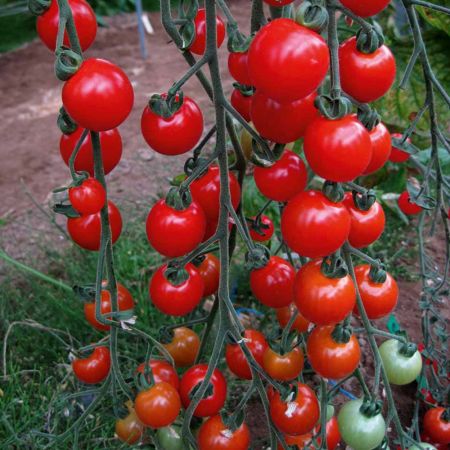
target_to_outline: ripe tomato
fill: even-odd
[[[353,334],[348,342],[344,343],[336,342],[332,335],[335,326],[319,326],[314,328],[307,340],[307,353],[308,359],[315,372],[325,378],[329,378],[334,380],[346,377],[352,373],[359,365],[361,354],[360,347],[358,341]]]
[[[251,238],[255,241],[260,242],[264,242],[270,240],[274,232],[274,227],[273,223],[271,219],[265,215],[262,215],[260,221],[260,227],[257,227],[254,222],[256,215],[250,219],[252,220],[249,224],[249,230]]]
[[[131,401],[127,401],[127,405],[129,412],[127,416],[121,419],[117,419],[115,423],[115,432],[120,440],[130,445],[137,443],[141,438],[144,431],[144,426],[139,420],[132,405]]]
[[[194,363],[198,353],[200,345],[200,339],[196,332],[186,327],[180,327],[173,330],[174,335],[172,341],[163,345],[173,358],[176,367],[189,367]]]
[[[329,63],[329,52],[327,44],[320,35],[313,31],[296,23],[292,19],[278,18],[270,22],[258,31],[249,48],[248,55],[248,66],[250,78],[257,91],[263,92],[268,96],[279,101],[293,101],[307,96],[317,89],[327,74]]]
[[[168,383],[178,390],[179,386],[179,379],[177,373],[170,363],[166,361],[162,360],[153,359],[148,362],[149,367],[150,366],[154,381],[155,384],[162,382]],[[136,370],[139,373],[145,374],[145,363],[141,363]],[[148,381],[150,382],[150,376]]]
[[[181,404],[180,397],[177,390],[170,384],[165,382],[158,382],[145,391],[139,392],[135,400],[135,410],[139,419],[145,426],[153,428],[161,428],[170,425],[175,421],[179,414],[181,409]]]
[[[225,352],[225,356],[228,367],[233,374],[242,379],[252,379],[250,367],[244,354],[239,344],[227,344]],[[251,329],[247,329],[244,333],[244,340],[249,350],[258,364],[262,367],[263,365],[263,357],[268,346],[265,336],[259,331]]]
[[[251,82],[248,69],[248,51],[244,52],[231,52],[228,57],[228,68],[231,75],[239,84],[246,86],[251,86]]]
[[[340,442],[341,440],[341,436],[339,431],[338,422],[336,416],[334,416],[329,420],[327,421],[326,426],[326,442],[328,450],[335,450]]]
[[[277,308],[276,313],[277,319],[281,327],[284,328],[288,325],[290,319],[296,310],[298,311],[296,306],[291,303],[290,305],[282,308]],[[300,333],[307,332],[310,322],[306,319],[298,312],[297,316],[290,330],[295,330]]]
[[[107,131],[100,132],[100,142],[102,159],[105,175],[113,170],[120,161],[122,153],[122,140],[118,129],[115,128]],[[79,172],[84,171],[88,172],[92,176],[94,176],[94,164],[92,143],[90,134],[88,134],[81,145],[80,149],[75,159],[74,166],[75,170]],[[78,127],[75,132],[68,135],[62,134],[60,141],[60,150],[61,156],[67,166],[69,166],[69,160],[84,130]]]
[[[286,443],[289,447],[289,449],[294,448],[292,449],[299,450],[303,450],[308,448],[308,443],[309,445],[312,441],[312,434],[310,433],[306,433],[306,434],[295,436],[288,435],[284,435],[284,438]],[[277,447],[277,450],[284,450],[280,442]]]
[[[385,223],[385,216],[384,211],[380,203],[376,202],[366,211],[358,209],[354,202],[352,192],[347,192],[343,202],[350,214],[351,220],[351,226],[348,240],[353,247],[358,248],[367,247],[378,239],[384,231]]]
[[[253,95],[244,95],[240,90],[235,88],[232,92],[230,99],[231,104],[248,123],[251,119],[250,116],[250,111],[252,100]]]
[[[124,311],[134,309],[134,301],[132,295],[125,286],[120,283],[117,283],[117,295],[118,311]],[[95,314],[95,302],[84,303],[84,312],[86,320],[95,328],[99,330],[106,331],[110,329],[110,325],[104,325],[97,321]],[[101,303],[100,310],[102,314],[106,314],[112,311],[110,292],[104,289],[101,292]]]
[[[358,101],[366,103],[374,101],[386,94],[394,82],[396,73],[396,65],[394,56],[388,47],[383,45],[374,52],[369,54],[363,53],[358,50],[356,46],[356,37],[351,37],[339,46],[340,76],[342,89],[348,94]]]
[[[272,166],[266,168],[260,167],[255,167],[254,172],[254,177],[256,185],[263,195],[272,200],[283,202],[288,201],[297,194],[305,189],[307,181],[307,171],[304,163],[299,156],[290,150],[285,150],[279,160],[275,162]]]
[[[372,320],[381,318],[387,316],[395,307],[398,300],[399,290],[395,279],[388,273],[384,283],[377,283],[372,280],[369,275],[370,270],[370,266],[366,264],[355,266],[355,275],[358,288],[367,316]],[[356,305],[353,312],[358,315],[358,309]]]
[[[77,72],[64,84],[62,91],[62,100],[64,107],[71,118],[82,127],[95,131],[111,130],[121,124],[128,116],[132,109],[134,98],[133,88],[126,74],[117,66],[108,61],[101,59],[91,58],[84,61]]]
[[[200,204],[204,211],[208,220],[213,222],[217,220],[219,216],[220,202],[220,178],[219,167],[212,164],[204,175],[192,182],[190,187],[193,200],[194,200]],[[231,197],[231,201],[235,209],[237,208],[240,202],[241,190],[238,182],[234,174],[230,172],[228,176],[229,180]]]
[[[301,348],[297,347],[284,354],[277,353],[269,347],[264,351],[263,363],[263,367],[269,376],[278,381],[291,381],[298,377],[303,368],[304,362],[304,357]]]
[[[391,152],[389,159],[392,162],[397,163],[404,162],[408,160],[410,156],[410,154],[402,150],[397,148],[392,145]],[[393,138],[397,138],[398,139],[402,138],[402,134],[398,133],[394,133],[390,136]],[[407,137],[406,142],[411,143],[411,139]]]
[[[313,92],[304,98],[293,101],[280,102],[268,97],[264,93],[257,91],[251,98],[250,117],[256,129],[261,136],[274,142],[286,144],[295,141],[304,136],[306,129],[310,122],[318,116],[318,111],[314,105],[314,101],[318,93]]]
[[[106,192],[103,186],[97,179],[90,177],[82,181],[81,185],[70,188],[68,193],[70,202],[73,208],[82,215],[86,215],[98,213],[103,207],[106,201]]]
[[[331,202],[322,192],[309,190],[298,194],[286,206],[281,217],[281,229],[284,241],[294,251],[305,257],[315,258],[330,255],[341,247],[347,239],[350,231],[351,221],[350,215],[344,204]]]
[[[195,309],[202,299],[204,290],[204,283],[202,278],[193,264],[189,263],[184,267],[189,276],[185,281],[178,285],[174,285],[166,278],[164,273],[168,265],[161,266],[153,275],[150,281],[149,288],[150,298],[154,305],[162,312],[169,315],[178,316],[183,316]]]
[[[425,433],[431,438],[433,442],[440,444],[450,444],[450,421],[446,420],[443,416],[445,409],[442,407],[436,407],[428,410],[425,414],[423,420],[423,428]]]
[[[297,396],[287,401],[282,400],[279,392],[274,392],[273,397],[269,400],[270,408],[270,414],[273,422],[282,433],[295,436],[304,434],[312,430],[316,424],[320,416],[320,410],[317,398],[313,390],[305,384],[297,383],[298,389]]]
[[[383,167],[389,158],[391,152],[392,144],[391,140],[391,136],[388,130],[384,124],[380,122],[380,123],[369,132],[370,139],[372,144],[372,157],[368,165],[363,173],[365,175],[375,172]]]
[[[227,388],[226,380],[222,374],[218,369],[214,369],[210,382],[212,385],[212,393],[207,397],[202,399],[193,413],[197,417],[209,417],[217,414],[223,406],[226,400]],[[181,379],[180,388],[180,394],[183,405],[186,409],[188,407],[191,401],[190,395],[193,389],[204,380],[208,368],[208,364],[199,364],[192,367],[185,372]]]
[[[101,237],[101,212],[95,214],[87,215],[75,218],[68,218],[67,223],[67,229],[73,241],[81,247],[87,250],[95,251],[99,250]],[[122,218],[119,210],[112,201],[108,201],[108,213],[111,232],[111,239],[113,244],[116,242],[120,235],[122,230]]]
[[[217,292],[219,286],[220,276],[220,261],[215,255],[211,253],[207,253],[204,258],[201,262],[197,267],[199,273],[203,279],[205,287],[204,292],[204,297],[211,295]]]
[[[80,44],[83,51],[88,49],[92,44],[95,39],[97,31],[97,22],[95,14],[90,5],[84,0],[69,0],[68,3],[71,10]],[[59,22],[59,9],[57,0],[52,0],[49,7],[42,15],[38,16],[36,23],[37,32],[41,40],[51,51],[55,51]],[[66,30],[64,37],[63,43],[65,47],[70,47],[68,35]]]
[[[72,369],[77,379],[82,382],[88,384],[94,384],[102,382],[108,375],[110,371],[111,361],[109,348],[104,346],[100,346],[95,348],[91,354],[88,357],[80,359],[76,359],[72,361]]]
[[[316,174],[325,179],[337,182],[348,182],[363,174],[372,158],[372,145],[368,130],[354,117],[349,115],[339,119],[333,120],[323,117],[319,117],[312,121],[306,130],[304,142],[304,148],[305,156],[311,168]]]
[[[404,214],[409,215],[416,215],[421,213],[423,209],[422,208],[422,207],[412,202],[410,199],[409,192],[405,191],[399,196],[398,201],[398,205],[400,209]]]
[[[202,209],[198,203],[194,201],[185,209],[180,210],[173,208],[167,204],[165,200],[161,199],[152,207],[146,221],[146,232],[148,240],[154,249],[164,256],[171,258],[179,257],[188,253],[195,249],[202,242],[206,229],[206,218]]]
[[[216,415],[206,420],[201,426],[199,430],[198,439],[199,450],[246,450],[250,448],[250,433],[246,423],[242,423],[240,427],[233,431],[224,424],[220,415]]]
[[[287,306],[293,301],[294,291],[295,269],[289,262],[277,256],[271,256],[267,265],[261,268],[252,270],[250,274],[250,286],[253,294],[260,302],[269,307],[278,308]]]
[[[161,154],[168,155],[177,155],[185,153],[193,149],[198,142],[202,135],[204,126],[202,113],[196,102],[189,97],[185,96],[181,107],[171,116],[166,118],[157,114],[148,106],[145,107],[141,119],[141,131],[148,145],[155,151]],[[163,93],[162,97],[166,97],[168,95]]]
[[[281,7],[292,3],[295,1],[293,0],[264,0],[265,3],[269,5],[277,7]]]
[[[342,5],[349,9],[357,15],[361,17],[369,17],[375,15],[379,13],[389,5],[390,0],[372,0],[369,2],[363,2],[359,0],[341,0]]]
[[[195,35],[193,40],[188,49],[193,53],[198,55],[202,55],[205,53],[206,43],[206,13],[204,8],[199,8],[194,21],[195,31]],[[221,46],[224,40],[225,36],[225,26],[220,16],[216,16],[216,29],[217,49]]]

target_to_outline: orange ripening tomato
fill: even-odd
[[[219,286],[220,276],[220,261],[215,255],[211,253],[207,253],[202,261],[197,265],[197,269],[204,282],[204,297],[214,294],[217,292]]]
[[[288,306],[276,309],[276,313],[277,319],[280,325],[280,327],[285,328],[288,324],[290,319],[295,312],[297,312],[297,316],[290,330],[295,330],[300,333],[307,332],[310,322],[301,315],[298,311],[296,306],[292,303]]]
[[[172,357],[175,363],[176,367],[188,367],[194,364],[196,358],[200,347],[200,340],[197,333],[189,328],[185,327],[181,327],[173,329],[173,337],[172,341],[163,345]]]
[[[269,347],[268,347],[264,353],[263,362],[263,367],[269,376],[278,381],[291,381],[298,377],[303,368],[304,360],[303,352],[299,346],[286,353],[282,354],[276,352]]]
[[[130,445],[137,443],[141,438],[144,431],[144,426],[139,420],[134,409],[133,405],[131,401],[127,401],[126,405],[129,411],[127,416],[123,418],[117,419],[115,425],[115,432],[120,440]]]

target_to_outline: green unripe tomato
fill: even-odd
[[[180,435],[180,431],[179,427],[173,426],[169,426],[162,428],[158,429],[157,433],[157,437],[160,445],[166,450],[184,450],[185,448],[182,439]]]
[[[326,414],[326,421],[328,422],[334,416],[335,410],[334,406],[330,404],[327,405]]]
[[[386,429],[385,420],[381,414],[376,414],[375,416],[369,417],[362,413],[360,409],[363,403],[363,399],[358,399],[347,402],[341,409],[337,417],[339,430],[342,438],[346,444],[354,450],[370,450],[374,449],[381,444],[385,436]]]
[[[421,446],[423,450],[437,450],[436,447],[428,443],[422,442],[420,442],[420,446]],[[421,450],[419,446],[415,445],[414,445],[408,448],[410,449],[407,450]]]
[[[395,385],[405,385],[411,383],[420,375],[422,368],[422,358],[420,352],[416,351],[410,358],[400,352],[403,344],[399,341],[395,339],[389,339],[382,344],[379,348],[380,354],[389,382]]]

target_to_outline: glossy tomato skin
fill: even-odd
[[[290,4],[294,2],[294,0],[264,0],[265,3],[271,6],[280,7]]]
[[[319,117],[312,121],[306,130],[304,142],[304,148],[305,156],[312,170],[321,177],[328,180],[338,182],[348,182],[363,174],[372,159],[372,145],[368,131],[355,117],[348,115],[340,119],[332,120],[325,117]]]
[[[222,374],[218,369],[214,369],[210,382],[213,387],[213,391],[211,395],[201,400],[194,412],[194,416],[199,417],[209,417],[217,414],[223,406],[226,400],[227,388],[226,380]],[[189,405],[191,400],[189,396],[193,388],[201,383],[205,377],[208,369],[208,364],[199,364],[192,367],[186,371],[181,379],[180,386],[180,394],[183,405],[186,409]]]
[[[280,102],[270,98],[261,92],[257,91],[251,98],[250,117],[256,129],[261,136],[269,140],[279,143],[289,143],[297,140],[303,137],[308,125],[319,115],[314,103],[317,93],[313,92],[304,98],[294,101]]]
[[[284,382],[287,381],[291,381],[298,377],[303,368],[304,362],[304,358],[303,353],[300,347],[296,347],[290,351],[284,354],[277,353],[269,347],[268,347],[264,353],[263,362],[263,367],[267,374],[276,380]]]
[[[384,211],[380,203],[376,201],[367,211],[361,210],[357,208],[354,202],[353,197],[351,192],[347,192],[343,202],[349,212],[351,219],[351,226],[348,240],[351,245],[356,248],[363,248],[368,246],[376,241],[380,237],[384,230],[385,224],[385,216]]]
[[[356,37],[351,37],[339,46],[340,74],[342,89],[348,94],[358,101],[365,103],[375,101],[387,93],[391,87],[395,79],[396,71],[396,65],[394,56],[388,47],[384,45],[371,54],[366,54],[359,51],[356,46]]]
[[[106,201],[106,192],[101,183],[93,177],[89,177],[82,182],[81,185],[70,188],[68,193],[70,202],[73,208],[82,215],[86,215],[98,213],[103,207]]]
[[[102,382],[109,374],[111,365],[111,361],[109,348],[104,346],[100,346],[95,348],[91,354],[87,358],[73,360],[72,365],[73,372],[78,380],[87,384],[94,384]]]
[[[172,340],[164,346],[173,358],[176,367],[189,367],[194,363],[198,353],[200,345],[200,339],[196,332],[186,327],[179,327],[173,330],[174,335]]]
[[[201,137],[204,127],[203,115],[196,102],[189,97],[185,96],[181,107],[171,116],[167,118],[161,116],[152,111],[150,107],[146,105],[141,118],[141,131],[148,145],[155,151],[164,155],[176,155],[183,154],[193,149]],[[162,95],[164,98],[167,94]]]
[[[401,193],[398,199],[398,205],[401,211],[406,215],[416,215],[421,213],[423,209],[422,208],[422,207],[414,203],[410,200],[410,197],[408,191],[403,191],[405,192]]]
[[[130,445],[137,443],[141,438],[144,431],[144,427],[142,423],[138,419],[133,407],[131,406],[129,409],[129,414],[125,417],[121,419],[117,419],[115,425],[115,432],[120,440]]]
[[[372,156],[370,161],[368,165],[363,173],[365,175],[375,172],[383,167],[388,160],[390,156],[392,147],[391,136],[388,130],[384,124],[380,122],[377,126],[372,129],[369,133],[370,138],[372,146]]]
[[[235,88],[232,92],[230,99],[231,104],[248,123],[251,119],[250,116],[250,111],[252,99],[253,95],[244,95],[240,90]]]
[[[258,31],[249,48],[248,55],[248,65],[250,78],[254,87],[268,96],[279,101],[293,101],[307,96],[316,90],[327,74],[329,63],[329,53],[328,48],[323,38],[313,31],[296,23],[292,19],[278,18],[265,25]],[[307,72],[304,67],[308,67]]]
[[[115,128],[107,131],[100,132],[100,141],[102,160],[105,174],[107,174],[115,168],[121,159],[122,151],[122,140],[118,129]],[[88,134],[81,145],[80,149],[75,159],[74,166],[75,170],[79,172],[84,171],[88,172],[90,176],[94,176],[94,164],[92,143],[90,134]],[[69,160],[84,130],[78,126],[75,132],[68,135],[62,134],[60,141],[60,150],[61,156],[67,166],[69,166]]]
[[[193,310],[200,302],[203,296],[204,288],[204,283],[202,278],[193,264],[189,263],[184,267],[189,276],[184,282],[176,286],[170,283],[164,275],[167,265],[161,266],[154,274],[150,282],[149,289],[151,301],[163,313],[174,316],[184,316]]]
[[[402,150],[397,148],[392,145],[391,152],[389,159],[391,162],[398,163],[404,162],[408,160],[410,156],[410,154]],[[394,133],[390,136],[393,138],[397,138],[398,139],[402,138],[402,134],[398,133]],[[406,142],[411,143],[411,139],[407,138]]]
[[[180,210],[173,208],[167,204],[165,200],[161,199],[152,207],[146,221],[146,232],[148,240],[154,249],[164,256],[171,258],[175,258],[186,254],[193,250],[202,242],[206,229],[206,217],[200,205],[194,201],[185,209]]]
[[[88,215],[75,218],[68,218],[67,223],[67,229],[73,241],[81,247],[87,250],[96,251],[99,249],[101,236],[101,221],[100,212],[96,214]],[[111,234],[112,243],[114,244],[120,236],[122,229],[122,218],[119,210],[112,201],[108,201],[108,212]]]
[[[332,202],[321,192],[309,190],[299,194],[289,201],[281,216],[281,231],[286,244],[294,251],[303,256],[314,258],[330,255],[341,247],[347,239],[350,231],[351,221],[349,212],[341,202],[336,203]]]
[[[172,450],[184,450],[185,448],[182,440],[180,427],[175,426],[168,426],[170,427],[165,427],[158,429],[157,434],[158,440],[163,449]]]
[[[280,325],[280,327],[285,328],[288,324],[290,319],[296,310],[298,312],[297,316],[292,326],[291,330],[295,330],[301,333],[305,332],[309,329],[310,322],[301,315],[298,311],[296,306],[292,303],[288,306],[276,309],[276,313],[277,319]]]
[[[188,49],[193,53],[198,55],[202,55],[205,53],[206,43],[206,12],[204,8],[199,8],[196,16],[194,20],[195,32],[195,36],[191,44]],[[216,31],[217,47],[219,48],[222,44],[224,40],[225,36],[225,26],[220,16],[216,16]]]
[[[233,431],[226,427],[220,415],[215,415],[207,420],[201,425],[198,436],[198,442],[199,450],[245,450],[249,449],[250,443],[250,433],[246,423],[242,423],[240,427]]]
[[[328,450],[335,450],[340,442],[341,440],[341,436],[339,431],[338,422],[336,416],[334,416],[329,420],[327,421],[326,428],[326,441]]]
[[[82,127],[94,131],[101,131],[110,130],[121,124],[128,116],[133,106],[134,94],[132,86],[126,74],[117,66],[108,61],[101,59],[91,58],[84,61],[77,72],[65,83],[62,92],[62,99],[64,107],[71,118]]]
[[[231,75],[239,84],[246,86],[251,86],[251,82],[248,70],[248,52],[231,52],[228,57],[228,68]]]
[[[77,33],[82,51],[86,50],[91,46],[95,39],[97,31],[97,21],[94,12],[89,4],[84,0],[69,0],[68,3],[71,10]],[[59,21],[59,9],[57,0],[52,0],[49,8],[41,15],[37,17],[36,24],[37,32],[41,40],[51,51],[55,51]],[[64,46],[70,47],[68,35],[66,30],[63,42]]]
[[[253,294],[260,302],[269,307],[276,308],[287,306],[293,301],[294,291],[295,269],[289,262],[277,256],[271,256],[266,266],[261,268],[252,270],[250,274],[250,286]]]
[[[442,416],[446,410],[442,407],[436,407],[428,410],[425,414],[423,420],[423,428],[425,433],[431,438],[433,442],[440,444],[450,444],[450,422],[445,420]]]
[[[285,150],[279,160],[275,162],[272,166],[266,168],[260,167],[255,167],[254,172],[255,183],[262,194],[268,198],[275,201],[284,202],[289,200],[297,194],[305,189],[307,181],[307,171],[304,163],[299,156],[290,150]]]
[[[203,279],[205,287],[204,292],[205,297],[216,293],[218,289],[219,285],[220,277],[220,261],[215,255],[211,253],[207,253],[205,257],[201,263],[196,267],[199,273]]]
[[[368,318],[372,320],[379,319],[388,315],[395,307],[397,303],[399,294],[398,286],[394,278],[388,273],[384,283],[377,283],[372,280],[369,275],[370,271],[370,265],[366,264],[355,266],[355,276],[359,292]],[[358,309],[356,305],[353,312],[358,314]]]
[[[249,225],[249,229],[250,235],[253,240],[257,242],[264,242],[270,240],[273,235],[274,231],[274,226],[272,221],[268,216],[262,215],[260,220],[264,228],[256,229],[252,222]],[[255,216],[250,219],[255,220]]]
[[[179,386],[179,379],[177,373],[170,363],[166,362],[168,361],[154,359],[148,362],[149,367],[150,366],[155,384],[162,382],[168,383],[178,390]],[[145,374],[145,363],[141,363],[136,370],[139,373]]]
[[[342,5],[349,9],[357,15],[364,18],[372,16],[378,14],[388,6],[391,0],[372,0],[369,2],[358,0],[341,0]]]
[[[157,429],[170,425],[175,421],[179,414],[181,409],[181,404],[180,397],[177,390],[170,384],[165,382],[160,382],[155,384],[145,391],[140,391],[135,400],[135,410],[139,419],[145,426]]]
[[[329,378],[335,380],[344,378],[352,373],[359,365],[361,354],[359,343],[353,334],[348,343],[340,343],[335,341],[332,336],[334,326],[320,326],[313,329],[307,340],[307,353],[308,359],[315,372],[325,378]]]
[[[250,367],[242,350],[239,344],[227,344],[225,352],[225,356],[227,364],[231,372],[239,378],[248,380],[252,379]],[[251,329],[247,329],[244,333],[244,340],[249,350],[258,364],[262,367],[263,365],[263,358],[268,345],[264,335],[259,331]]]

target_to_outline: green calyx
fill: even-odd
[[[373,265],[370,267],[369,274],[370,279],[375,283],[379,284],[383,284],[386,281],[387,277],[387,273],[385,269],[385,266],[381,263],[378,265]]]
[[[51,0],[28,0],[28,5],[27,5],[29,10],[32,14],[37,16],[41,15],[49,8],[51,4]]]
[[[70,78],[77,72],[81,65],[83,61],[82,57],[79,54],[68,48],[62,47],[56,51],[55,70],[56,77],[61,81],[66,81]]]
[[[407,181],[407,190],[410,198],[412,202],[416,204],[422,208],[428,210],[433,210],[436,206],[436,199],[430,196],[424,194],[424,190],[416,186],[415,182]]]
[[[367,110],[359,108],[357,114],[358,119],[365,127],[368,131],[370,131],[374,129],[380,122],[380,116],[376,110],[374,109],[368,108]]]
[[[171,342],[173,340],[174,336],[173,328],[162,327],[159,331],[159,341],[163,344],[167,344]]]
[[[167,95],[154,94],[150,99],[148,105],[151,111],[160,116],[166,119],[170,118],[174,114],[181,108],[184,99],[184,95],[182,91],[174,92],[173,93],[170,89]]]
[[[230,53],[243,53],[247,52],[252,41],[252,37],[247,37],[242,33],[238,29],[234,24],[227,23],[227,36],[228,34],[227,48]]]
[[[359,410],[364,415],[369,418],[377,415],[381,413],[382,407],[382,402],[379,400],[375,400],[371,398],[364,398],[363,402]]]
[[[417,352],[417,348],[418,348],[416,344],[410,342],[406,342],[401,344],[399,350],[399,354],[408,358],[410,358]]]
[[[323,186],[322,189],[323,194],[331,201],[334,203],[338,203],[342,201],[344,199],[345,193],[344,189],[343,189],[341,184],[334,182],[330,181],[326,181]]]
[[[227,414],[223,411],[220,413],[222,421],[226,427],[228,429],[233,432],[237,430],[244,423],[245,415],[244,411],[241,409],[231,414]]]
[[[238,90],[244,96],[248,97],[252,96],[255,92],[255,90],[252,86],[248,86],[242,85],[236,82],[234,84],[233,82],[233,87]]]
[[[253,231],[262,236],[264,236],[266,230],[269,229],[269,225],[266,224],[261,221],[261,215],[257,215],[255,219],[246,218],[247,222]]]
[[[252,151],[251,160],[256,166],[267,168],[273,166],[275,163],[281,156],[284,150],[285,144],[276,143],[272,149],[265,148],[253,138],[252,143]]]
[[[324,258],[321,265],[321,270],[322,274],[328,278],[342,278],[348,275],[348,269],[346,264],[343,258],[340,255],[334,254],[330,257]]]
[[[95,298],[96,290],[95,285],[93,284],[89,284],[87,285],[74,285],[72,289],[76,297],[83,302],[88,302],[90,303]]]
[[[202,397],[200,398],[205,399],[209,397],[214,394],[214,387],[213,385],[210,381]],[[193,399],[197,397],[200,387],[202,383],[198,383],[197,385],[193,387],[189,394],[189,398],[193,401]]]
[[[317,1],[304,1],[299,7],[296,12],[295,17],[295,21],[301,25],[312,29],[319,32],[323,30],[327,25],[329,17],[327,10],[321,2]]]
[[[374,25],[367,30],[362,28],[359,29],[356,36],[357,42],[356,44],[358,51],[367,54],[373,53],[384,44],[384,37],[381,28],[378,26]]]
[[[336,343],[344,344],[349,342],[352,336],[352,330],[351,326],[347,325],[344,323],[335,326],[334,330],[333,330],[331,335],[333,339]]]
[[[184,267],[179,267],[174,264],[169,263],[164,273],[164,277],[174,286],[178,286],[182,284],[187,281],[189,277],[189,273],[187,271]]]
[[[246,268],[250,270],[262,268],[266,266],[270,258],[270,252],[268,248],[257,243],[252,249],[248,251],[245,257],[245,262]]]
[[[328,119],[333,120],[341,119],[342,118],[350,113],[352,109],[352,104],[350,100],[346,97],[341,96],[340,93],[335,92],[331,95],[320,95],[316,97],[315,101],[315,105],[319,110],[322,115]]]
[[[57,121],[58,128],[60,129],[63,134],[68,135],[72,134],[73,133],[77,130],[78,126],[71,118],[63,107],[61,107],[59,113]]]
[[[80,214],[73,208],[71,204],[69,204],[61,202],[62,203],[55,203],[52,207],[53,212],[66,216],[68,218],[76,218],[80,217]]]
[[[295,383],[291,385],[286,386],[288,387],[282,386],[282,387],[280,391],[280,395],[281,399],[285,402],[290,402],[297,398],[298,392],[298,385]]]
[[[192,198],[189,190],[181,190],[173,186],[169,191],[166,197],[165,201],[168,206],[179,211],[186,210],[192,202]]]
[[[364,211],[368,211],[374,204],[376,200],[376,195],[374,190],[370,189],[362,193],[357,192],[356,190],[352,191],[352,195],[354,204],[358,209]]]

